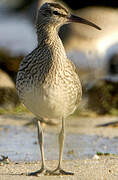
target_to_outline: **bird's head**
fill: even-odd
[[[87,20],[80,17],[76,16],[72,14],[64,7],[58,3],[44,3],[40,8],[38,11],[37,19],[36,23],[37,25],[42,22],[43,23],[47,24],[51,24],[53,26],[58,27],[63,25],[64,24],[75,22],[76,23],[81,23],[86,24],[95,28],[99,30],[101,30],[101,28],[93,23]]]

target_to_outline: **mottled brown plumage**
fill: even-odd
[[[75,67],[70,60],[68,60],[62,43],[58,35],[57,31],[61,25],[75,20],[76,21],[88,24],[97,28],[97,26],[81,18],[77,19],[78,18],[72,15],[63,7],[59,4],[51,3],[46,3],[41,6],[38,12],[36,24],[37,29],[38,45],[36,49],[27,56],[25,58],[22,62],[17,76],[16,86],[20,97],[25,106],[31,111],[38,117],[44,118],[57,119],[62,120],[62,128],[59,135],[59,162],[58,166],[55,171],[50,171],[45,168],[44,154],[43,145],[43,134],[39,120],[38,123],[38,136],[41,153],[42,161],[42,166],[40,170],[29,174],[34,176],[43,172],[46,174],[55,174],[58,170],[60,174],[74,174],[69,172],[62,170],[61,166],[62,156],[64,141],[64,121],[69,115],[73,113],[78,106],[80,102],[82,94],[82,90],[80,81]]]

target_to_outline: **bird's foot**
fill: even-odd
[[[51,171],[46,168],[41,168],[40,170],[26,174],[29,176],[39,176],[43,174],[44,175],[50,175]]]
[[[74,173],[72,172],[68,172],[60,168],[56,168],[54,171],[50,172],[50,175],[74,175]]]
[[[60,168],[58,168],[52,171],[47,169],[48,168],[41,168],[40,170],[26,174],[29,176],[39,176],[43,174],[44,175],[74,175],[74,173],[72,172],[68,172]]]

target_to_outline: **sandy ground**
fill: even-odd
[[[39,169],[40,165],[40,161],[32,162],[9,162],[8,164],[2,163],[0,166],[0,180],[31,180],[29,179],[53,180],[60,179],[69,180],[118,180],[118,156],[116,155],[110,155],[108,156],[100,156],[98,160],[93,158],[89,159],[75,160],[68,161],[70,160],[64,160],[63,162],[63,166],[65,170],[71,171],[75,173],[73,176],[46,176],[42,175],[38,177],[30,177],[22,174],[26,173],[34,171]],[[66,124],[67,133],[70,133],[75,134],[75,133],[91,135],[95,135],[112,138],[114,137],[118,138],[118,128],[116,127],[111,126],[105,127],[98,127],[96,126],[105,123],[117,121],[118,119],[117,117],[100,117],[98,118],[70,117]],[[1,115],[0,118],[0,126],[1,128],[6,125],[15,126],[22,126],[24,125],[31,120],[33,116],[31,115]],[[51,161],[46,161],[47,165],[51,168],[49,169],[53,169],[57,166],[57,161],[55,160],[49,160]],[[50,126],[52,127],[47,126],[49,127],[45,127],[45,131],[50,132],[56,132],[58,128]]]
[[[88,160],[82,160],[68,161],[64,161],[63,165],[65,169],[73,171],[76,174],[72,176],[44,176],[42,175],[38,177],[30,177],[25,175],[21,175],[21,173],[27,173],[38,169],[39,168],[39,164],[37,163],[31,163],[27,164],[23,163],[16,164],[12,163],[13,164],[5,165],[0,167],[0,179],[3,180],[28,180],[33,179],[46,180],[56,180],[62,178],[60,179],[67,180],[117,180],[118,178],[118,158],[109,157],[107,158],[103,158],[99,160],[92,160],[94,159]],[[57,163],[57,161],[48,161],[47,163],[49,167],[53,167],[54,168]]]

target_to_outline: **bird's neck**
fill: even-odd
[[[56,60],[57,61],[63,61],[67,59],[65,50],[61,40],[58,34],[58,32],[56,28],[50,25],[46,25],[42,24],[38,27],[37,33],[38,37],[38,46],[44,48],[47,52],[48,54],[49,52],[52,58],[50,59],[54,61]]]

